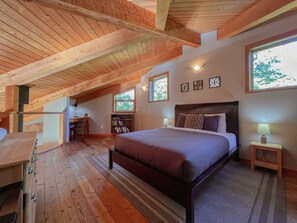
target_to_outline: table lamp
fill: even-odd
[[[168,118],[164,118],[163,123],[164,127],[167,128],[167,127],[169,123],[169,122]]]
[[[256,131],[260,134],[262,134],[261,138],[261,142],[262,144],[266,144],[267,142],[267,140],[266,135],[270,134],[270,131],[269,124],[265,123],[259,123],[258,126],[258,131]]]

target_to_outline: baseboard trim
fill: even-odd
[[[88,134],[87,137],[112,137],[112,134],[111,133],[108,133],[104,134]]]
[[[297,170],[285,168],[281,169],[283,170],[283,174],[284,176],[297,177]],[[251,165],[251,161],[247,159],[239,158],[239,162],[245,163],[246,164]]]

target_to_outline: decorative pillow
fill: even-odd
[[[186,118],[186,114],[179,114],[177,120],[176,127],[184,127],[185,122]]]
[[[206,116],[220,116],[218,123],[218,127],[217,132],[224,133],[226,133],[226,113],[219,113],[215,114],[203,114]]]
[[[204,117],[204,115],[202,114],[186,114],[186,117],[184,127],[187,128],[199,129],[203,129]]]
[[[216,115],[214,116],[204,116],[204,121],[203,130],[212,131],[217,132],[218,128],[218,124],[220,116]]]
[[[6,129],[2,128],[0,128],[0,142],[7,134],[7,133]]]

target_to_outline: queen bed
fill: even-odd
[[[199,104],[175,105],[175,123],[179,123],[178,119],[181,114],[225,114],[225,132],[215,132],[174,127],[140,131],[116,136],[115,147],[110,149],[109,158],[109,165],[111,170],[114,162],[118,164],[165,194],[186,208],[186,222],[194,222],[194,198],[200,187],[213,175],[218,171],[233,157],[238,158],[238,101],[234,102],[215,103]]]

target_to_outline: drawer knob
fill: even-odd
[[[30,166],[28,169],[28,174],[32,174],[33,172],[33,168]]]
[[[37,197],[35,193],[33,191],[31,194],[31,199],[33,202],[34,204],[37,200]]]

